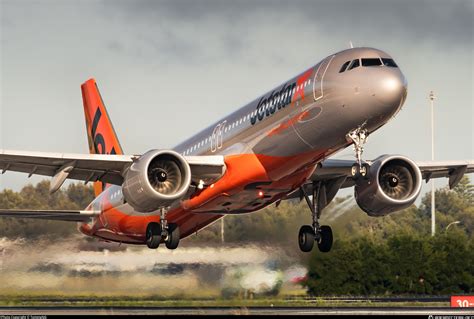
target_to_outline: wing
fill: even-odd
[[[324,181],[327,185],[327,203],[330,202],[340,188],[345,188],[355,186],[355,180],[351,172],[352,166],[357,163],[352,160],[327,159],[319,164],[315,171],[304,186],[309,192],[312,182],[319,181]],[[453,189],[465,174],[474,173],[474,161],[464,160],[466,161],[414,161],[419,168],[422,174],[423,179],[427,182],[431,179],[444,177],[449,178],[449,187]],[[301,191],[299,189],[286,196],[287,199],[302,197]],[[373,161],[366,161],[370,164]]]
[[[85,181],[101,181],[112,184],[120,185],[123,181],[121,173],[126,166],[132,163],[133,157],[128,155],[108,155],[86,154],[63,154],[57,153],[35,152],[0,150],[0,168],[2,172],[11,171],[28,173],[30,178],[32,174],[47,176],[52,176],[61,175],[66,178]]]
[[[452,190],[459,182],[462,178],[464,174],[474,173],[474,161],[434,161],[432,162],[416,162],[422,173],[423,178],[428,182],[432,178],[449,177],[449,186]]]
[[[51,191],[57,190],[66,179],[70,179],[81,180],[87,182],[101,181],[109,184],[122,185],[123,181],[123,173],[133,161],[139,158],[139,155],[112,155],[90,154],[69,154],[37,152],[0,150],[0,169],[2,173],[9,171],[28,173],[29,177],[34,174],[46,176],[52,176]],[[192,176],[192,180],[196,182],[202,180],[206,182],[211,182],[221,177],[225,170],[224,157],[217,155],[215,156],[191,156],[185,157],[191,168]]]
[[[74,210],[29,210],[7,209],[0,209],[0,217],[27,218],[41,219],[52,220],[64,221],[79,222],[89,222],[91,218],[97,216],[100,212],[96,211]]]

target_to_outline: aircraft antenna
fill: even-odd
[[[353,48],[353,44],[352,41],[349,41],[350,48]]]

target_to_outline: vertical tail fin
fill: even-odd
[[[92,78],[83,83],[81,87],[84,108],[89,148],[91,154],[123,154],[123,151],[99,91],[95,80]],[[99,182],[94,182],[94,189],[96,196],[102,192],[106,187],[105,183]]]

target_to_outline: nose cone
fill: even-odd
[[[398,70],[380,70],[382,71],[376,85],[373,87],[375,88],[374,93],[376,99],[384,106],[388,108],[394,108],[395,111],[399,109],[402,105],[405,100],[407,92],[407,82],[405,78],[402,73]]]

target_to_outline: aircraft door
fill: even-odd
[[[322,98],[323,98],[324,94],[323,87],[324,82],[323,84],[324,77],[331,62],[334,57],[334,55],[327,58],[323,61],[321,63],[316,73],[315,74],[313,82],[313,93],[314,101],[316,101]]]
[[[321,114],[326,101],[325,96],[324,79],[327,71],[334,57],[334,55],[327,58],[320,63],[314,75],[312,89],[313,98],[312,102],[307,100],[305,104],[295,109],[292,115],[293,120],[292,123],[295,130],[301,140],[311,148],[315,148],[315,136],[318,136],[318,132],[325,124],[316,124],[317,119]]]

